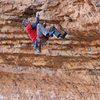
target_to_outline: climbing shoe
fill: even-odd
[[[62,35],[59,36],[63,39],[64,39],[67,34],[65,31]]]

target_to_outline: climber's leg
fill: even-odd
[[[40,24],[38,24],[37,27],[37,35],[41,37],[49,35],[48,34],[48,30],[45,28],[43,28],[45,27]]]
[[[38,43],[38,48],[39,46],[38,50],[38,54],[42,53],[41,52],[41,43]]]
[[[55,34],[56,37],[58,37],[62,34],[53,26],[51,26],[48,31],[53,33],[51,35]]]
[[[38,44],[37,39],[36,39],[33,44],[33,49],[36,50],[38,48]]]
[[[65,38],[66,35],[67,35],[67,32],[64,32],[62,35],[54,26],[50,27],[49,31],[54,33],[51,34],[53,36],[53,34],[55,34],[56,37],[58,38],[58,37],[61,37],[63,39]],[[53,31],[54,31],[54,32]]]

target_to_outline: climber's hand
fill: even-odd
[[[36,12],[36,17],[39,17],[39,12]]]

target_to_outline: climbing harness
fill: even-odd
[[[41,37],[38,35],[36,36],[40,39],[42,39],[46,37],[47,41],[48,39],[49,38],[45,36],[41,36]]]

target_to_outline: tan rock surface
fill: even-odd
[[[100,100],[100,43],[100,0],[21,0],[0,0],[0,100]],[[51,38],[47,43],[43,45],[42,50],[42,55],[37,55],[36,51],[33,51],[32,42],[29,38],[24,28],[21,24],[21,21],[25,18],[29,18],[30,21],[34,22],[35,18],[35,12],[40,11],[40,23],[46,22],[48,27],[54,25],[61,32],[68,31],[68,35],[66,37],[63,41],[63,49],[61,49],[61,45],[62,39]]]

